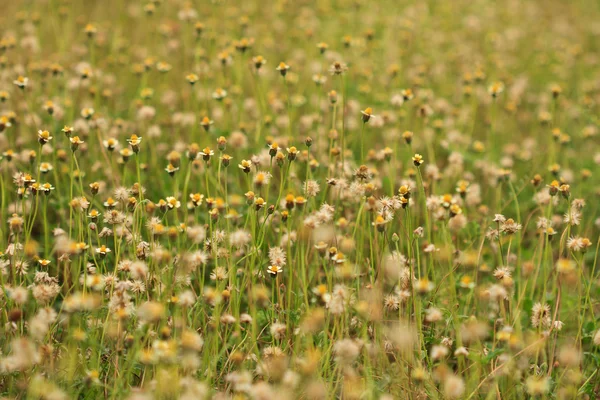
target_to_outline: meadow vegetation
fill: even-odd
[[[0,397],[9,399],[424,399],[592,399],[600,397],[600,268],[598,258],[600,227],[600,5],[597,1],[385,0],[275,0],[271,1],[179,0],[17,0],[3,2],[0,26]]]

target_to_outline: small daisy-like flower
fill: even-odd
[[[86,79],[90,78],[93,74],[91,69],[87,67],[85,67],[80,71],[80,75],[81,79]]]
[[[228,167],[231,161],[232,157],[227,154],[223,154],[220,158],[221,161],[223,166],[226,167]]]
[[[213,156],[215,152],[208,147],[205,147],[199,154],[203,156],[202,157],[204,161],[209,161],[212,155]]]
[[[65,125],[61,131],[65,134],[65,136],[69,138],[72,134],[74,129],[72,127]]]
[[[219,53],[218,52],[217,57],[221,63],[222,66],[225,66],[231,63],[232,58],[228,51],[223,51]]]
[[[462,197],[466,197],[466,196],[469,191],[470,182],[464,180],[460,180],[457,184],[456,188],[456,192]]]
[[[95,112],[94,108],[88,107],[87,108],[83,108],[81,111],[81,116],[85,119],[91,119]]]
[[[257,172],[254,178],[254,185],[258,186],[258,187],[269,184],[271,178],[271,174],[268,172],[264,171],[260,171],[258,172]]]
[[[48,172],[53,170],[53,168],[52,164],[45,162],[41,162],[39,168],[40,172],[44,173],[48,173]]]
[[[100,375],[99,371],[95,370],[91,370],[91,371],[86,372],[86,381],[89,382],[96,384],[100,384],[101,383],[99,377],[101,376]]]
[[[267,269],[267,272],[272,275],[275,276],[276,276],[283,271],[282,267],[274,265],[270,265]]]
[[[119,151],[119,153],[122,157],[124,162],[125,162],[133,155],[133,151],[132,150],[128,148],[124,148]]]
[[[30,186],[30,190],[32,194],[37,195],[40,190],[41,192],[41,186],[38,182],[34,183]]]
[[[223,152],[226,148],[227,144],[227,140],[224,136],[220,136],[217,140],[218,149]]]
[[[278,70],[282,76],[285,77],[288,71],[291,67],[284,62],[280,62],[278,66],[276,68],[277,72]]]
[[[50,260],[46,259],[39,259],[38,262],[39,265],[43,267],[47,267],[51,262]]]
[[[420,278],[422,279],[418,279],[415,283],[415,289],[418,293],[423,294],[430,292],[434,289],[435,285],[430,281],[426,278]]]
[[[502,168],[496,171],[497,176],[499,181],[509,181],[512,172],[510,169],[506,169]]]
[[[285,207],[288,209],[293,209],[294,207],[294,199],[295,199],[293,194],[288,194],[283,201],[285,203]]]
[[[259,55],[252,58],[252,63],[253,63],[255,68],[258,70],[264,65],[266,64],[266,61],[263,56]]]
[[[328,48],[329,47],[327,43],[323,42],[318,42],[316,46],[320,53],[322,54],[326,53],[325,52]]]
[[[52,115],[54,112],[55,107],[53,102],[50,100],[49,100],[44,103],[43,108],[48,114]]]
[[[475,283],[471,277],[467,275],[464,275],[460,280],[459,284],[462,288],[466,288],[471,289],[475,287]]]
[[[409,198],[405,197],[400,197],[400,204],[402,209],[406,209],[408,207],[409,203]]]
[[[331,257],[332,262],[336,264],[343,264],[346,262],[346,258],[344,254],[338,251]]]
[[[336,61],[330,66],[329,71],[332,75],[340,75],[344,73],[348,69],[346,64],[338,61]]]
[[[551,133],[555,141],[558,141],[559,139],[562,134],[562,132],[560,128],[555,128],[553,129],[552,129]]]
[[[175,197],[171,196],[170,196],[166,198],[166,204],[169,209],[176,209],[180,208],[181,204]]]
[[[192,85],[193,85],[197,82],[199,78],[196,74],[192,73],[187,75],[186,75],[185,79]]]
[[[335,90],[331,90],[328,94],[329,101],[332,105],[337,103],[338,100],[338,96],[336,91]]]
[[[154,90],[151,88],[145,88],[141,90],[140,95],[141,98],[147,100],[152,98],[154,94]]]
[[[93,182],[89,184],[90,190],[91,191],[93,195],[95,195],[99,192],[100,188],[100,184],[97,182]]]
[[[74,249],[77,254],[79,254],[88,249],[90,247],[84,242],[79,242],[74,244]],[[108,249],[108,252],[110,252],[110,249]],[[104,245],[103,247],[105,247]]]
[[[133,133],[127,141],[132,146],[136,146],[140,144],[142,140],[142,137],[138,137],[138,136],[134,134]]]
[[[47,143],[53,138],[47,130],[39,130],[38,133],[38,142],[43,145]]]
[[[112,198],[113,197],[108,197],[108,198],[103,204],[106,208],[111,209],[117,206],[119,203]]]
[[[266,201],[261,197],[259,197],[254,200],[254,205],[256,210],[258,211],[264,207],[266,206]]]
[[[93,24],[89,23],[84,27],[84,33],[90,38],[94,36],[97,32],[97,28]]]
[[[20,179],[24,187],[27,187],[36,182],[36,180],[30,175],[32,174],[24,174]]]
[[[495,98],[504,91],[504,84],[501,82],[495,82],[488,87],[488,93],[494,98]]]
[[[211,125],[215,122],[208,117],[206,116],[201,120],[200,125],[207,131],[209,130]]]
[[[193,193],[195,194],[190,194],[190,199],[193,205],[196,207],[200,206],[202,204],[204,197],[205,196],[199,193]]]
[[[219,214],[219,209],[215,208],[211,208],[208,213],[211,219],[214,221],[218,220]],[[208,200],[207,203],[208,205]]]
[[[462,214],[462,210],[460,206],[457,204],[452,204],[449,209],[449,213],[451,217]]]
[[[196,159],[200,150],[200,148],[198,144],[196,143],[192,143],[188,148],[186,152],[186,155],[189,160],[192,161]]]
[[[361,111],[362,117],[363,122],[365,123],[369,121],[373,115],[372,113],[373,111],[371,107],[367,107],[365,110]]]
[[[570,135],[566,134],[562,134],[558,139],[559,143],[563,145],[565,145],[571,142],[571,138]]]
[[[130,197],[128,197],[126,205],[127,205],[128,211],[129,209],[132,213],[134,211],[137,204],[137,198],[132,196]]]
[[[389,147],[385,147],[381,152],[381,155],[382,153],[384,159],[389,162],[391,159],[393,154],[393,150]]]
[[[418,167],[423,164],[424,161],[422,155],[421,155],[417,153],[412,157],[413,164],[417,167]]]
[[[131,148],[134,153],[138,153],[139,151],[140,144],[142,140],[142,137],[140,137],[134,134],[133,133],[127,141],[131,147]]]
[[[593,244],[590,239],[589,239],[585,237],[583,238],[581,238],[582,250],[580,250],[584,252],[589,248],[593,245]]]
[[[20,232],[22,228],[24,223],[24,219],[18,215],[16,214],[12,214],[12,216],[7,221],[11,232],[16,233]]]
[[[168,208],[167,203],[164,199],[160,199],[156,204],[156,205],[160,210],[164,212],[168,211]]]
[[[28,152],[28,156],[30,163],[33,163],[35,160],[37,156],[37,153],[34,151],[32,150]]]
[[[278,151],[281,149],[276,142],[274,142],[270,144],[269,143],[268,148],[269,154],[271,157],[275,157]]]
[[[377,215],[374,222],[372,222],[372,224],[378,231],[383,232],[385,228],[385,225],[390,221],[381,215]]]
[[[213,99],[220,101],[224,99],[227,95],[227,91],[221,88],[217,88],[212,94]]]
[[[105,245],[103,245],[100,247],[95,249],[95,252],[101,256],[105,256],[112,251],[112,250]]]
[[[0,132],[4,131],[7,128],[12,126],[12,125],[8,117],[4,115],[2,116],[0,116]]]
[[[558,273],[567,275],[572,273],[575,271],[577,264],[572,260],[565,258],[559,258],[556,263],[556,269]]]
[[[98,210],[94,209],[93,209],[88,213],[87,217],[93,220],[95,220],[99,218],[101,214]]]
[[[278,166],[279,164],[280,168],[283,164],[285,160],[285,156],[280,150],[275,156],[275,160]]]
[[[251,170],[252,162],[249,160],[242,160],[240,164],[238,164],[238,167],[243,170],[244,173],[249,173]]]
[[[294,204],[298,207],[302,207],[306,204],[307,200],[302,196],[296,196],[294,200]]]
[[[194,26],[194,28],[196,32],[197,35],[200,36],[204,30],[205,28],[204,24],[200,22],[196,22]]]
[[[553,175],[558,176],[561,170],[561,166],[559,164],[555,163],[553,164],[552,164],[548,167],[548,171],[552,173]]]
[[[28,85],[29,79],[26,77],[22,76],[18,76],[16,80],[13,81],[14,84],[20,88],[23,89]]]
[[[103,141],[103,143],[104,147],[109,151],[114,151],[118,145],[118,141],[117,140],[113,138],[110,138]]]
[[[569,198],[570,196],[570,185],[566,184],[563,184],[559,186],[559,191],[564,198]]]
[[[40,190],[44,192],[44,193],[48,195],[49,193],[55,189],[50,183],[45,183],[40,186]]]
[[[291,161],[295,160],[299,151],[298,150],[296,147],[292,146],[286,149],[288,153],[288,159]]]
[[[253,46],[254,42],[254,38],[242,38],[234,43],[236,50],[237,50],[243,53]]]
[[[403,138],[407,144],[411,144],[413,139],[414,133],[410,131],[404,131],[402,135]]]
[[[171,70],[172,68],[172,67],[169,63],[163,62],[158,62],[156,65],[157,70],[162,73],[165,73]]]
[[[179,167],[175,167],[173,164],[169,163],[165,170],[170,176],[174,176],[174,175],[178,170],[179,172]]]
[[[409,89],[404,89],[401,91],[401,95],[404,101],[408,101],[413,99],[414,97],[414,95],[412,89],[408,88]]]
[[[72,151],[73,151],[77,150],[80,145],[84,143],[78,136],[74,136],[70,138],[69,137],[70,144],[71,142],[71,147]]]
[[[327,77],[321,74],[314,74],[312,77],[313,82],[318,86],[320,86],[326,83],[327,81]]]

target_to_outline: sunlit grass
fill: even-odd
[[[600,5],[592,1],[474,1],[426,2],[302,1],[247,2],[154,0],[147,2],[7,1],[0,16],[0,395],[7,398],[156,399],[243,398],[364,399],[593,399],[600,394],[599,257],[600,237],[599,195]]]

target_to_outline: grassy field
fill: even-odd
[[[302,0],[274,1],[176,0],[19,0],[3,2],[0,17],[0,398],[5,399],[452,399],[600,399],[600,133],[600,3],[594,0],[501,1],[481,0],[424,1]]]

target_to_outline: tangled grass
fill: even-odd
[[[591,399],[600,396],[599,212],[600,6],[596,1],[367,1],[357,0],[192,1],[172,0],[125,1],[34,0],[5,2],[0,19],[0,395],[16,399],[330,398],[401,399]]]

